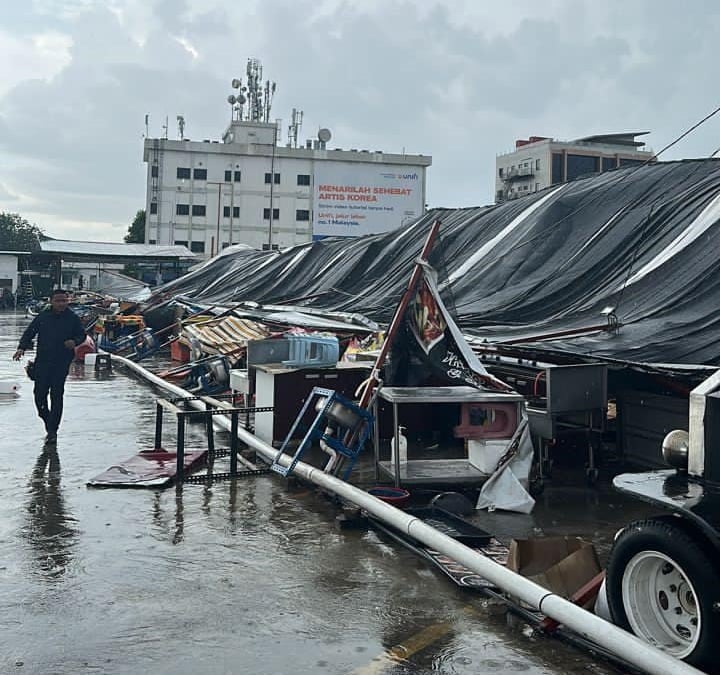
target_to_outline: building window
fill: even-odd
[[[233,218],[239,218],[240,216],[240,207],[238,206],[234,206],[233,209]]]
[[[264,180],[265,184],[270,184],[272,180],[272,175],[270,172],[266,173],[265,174],[265,178]],[[280,173],[275,173],[274,176],[274,184],[280,184]]]
[[[279,220],[280,215],[279,214],[279,208],[272,208],[272,220]],[[263,218],[266,220],[270,220],[270,208],[263,208]]]
[[[562,153],[552,153],[552,184],[562,183],[564,179],[563,170],[563,157]]]
[[[540,189],[540,183],[536,182],[535,185],[535,192],[538,192]]]
[[[583,175],[599,172],[599,157],[593,156],[567,153],[567,173],[566,180],[571,180]]]
[[[195,168],[193,171],[193,176],[195,180],[207,180],[207,169],[202,168],[204,169]]]
[[[535,169],[538,170],[540,169],[540,159],[536,159],[535,162]]]
[[[300,186],[309,186],[310,184],[310,175],[308,174],[298,174],[297,177],[297,185]]]
[[[222,242],[222,249],[224,249],[228,247],[230,245],[229,242]]]
[[[159,169],[158,165],[152,165],[151,168],[151,177],[156,178],[158,177],[159,173]]]
[[[176,204],[176,215],[181,215],[186,216],[190,214],[190,206],[187,204]]]
[[[190,247],[191,252],[198,253],[204,253],[205,251],[205,242],[198,242],[195,241],[191,242]]]
[[[174,244],[178,246],[182,246],[187,247],[188,242],[185,240],[178,240],[174,241]]]
[[[635,166],[645,164],[646,160],[639,159],[619,158],[619,166],[623,167],[624,166]]]
[[[176,174],[177,179],[190,179],[191,175],[191,171],[190,168],[186,168],[178,167],[176,173]]]
[[[309,210],[305,210],[299,209],[297,210],[296,211],[296,221],[309,221],[310,214]]]
[[[157,202],[151,202],[150,207],[150,215],[157,214]]]
[[[154,239],[149,239],[148,242],[151,245],[156,245],[156,240]]]
[[[276,244],[272,244],[272,246],[268,244],[264,243],[263,245],[262,243],[262,249],[263,251],[274,250],[278,250],[280,245]]]
[[[230,170],[225,170],[224,175],[224,181],[227,182],[231,182],[232,180],[232,171]]]
[[[504,170],[501,166],[498,171],[499,177],[502,178],[504,173]]]
[[[230,216],[230,206],[224,206],[223,209],[223,217],[225,218],[229,218]]]
[[[192,205],[192,215],[195,216],[205,216],[206,214],[206,206],[204,205]]]
[[[608,171],[613,169],[617,167],[617,162],[616,158],[612,157],[602,157],[602,171]]]
[[[236,182],[241,182],[241,171],[237,170],[235,171],[234,172],[233,181]]]

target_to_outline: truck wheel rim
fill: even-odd
[[[680,565],[663,553],[655,551],[644,551],[634,556],[627,565],[622,580],[622,599],[629,624],[635,634],[681,660],[692,653],[698,642],[701,630],[701,616],[698,609],[699,605],[698,596],[689,578]]]

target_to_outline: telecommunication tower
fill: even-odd
[[[257,59],[252,58],[247,61],[245,85],[239,77],[232,80],[232,87],[237,90],[237,94],[231,94],[227,100],[231,107],[231,121],[251,121],[269,123],[272,101],[276,88],[276,83],[269,80],[262,82],[262,63]]]

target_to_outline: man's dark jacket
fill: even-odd
[[[67,368],[74,358],[74,350],[65,347],[64,342],[69,339],[73,340],[76,346],[82,343],[87,337],[79,317],[72,310],[66,309],[58,314],[48,308],[37,315],[25,330],[20,338],[19,349],[27,350],[32,348],[32,340],[37,334],[36,364],[40,365],[61,364]]]

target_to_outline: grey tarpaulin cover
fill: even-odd
[[[393,232],[354,239],[327,239],[277,252],[241,249],[219,256],[200,269],[166,285],[151,301],[157,303],[176,293],[207,303],[251,302],[304,305],[317,309],[360,313],[382,324],[389,321],[433,220],[441,218],[440,241],[429,261],[438,272],[442,295],[464,333],[496,341],[602,323],[601,310],[612,305],[623,326],[618,333],[598,333],[552,341],[553,350],[633,362],[712,364],[720,362],[720,254],[720,161],[714,159],[671,162],[616,170],[558,186],[497,206],[456,209],[435,209],[417,221]]]

